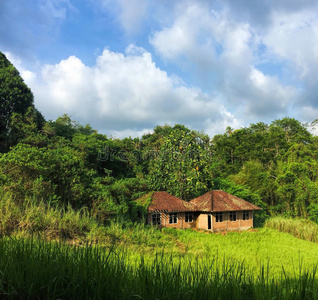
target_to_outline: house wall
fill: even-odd
[[[253,227],[253,212],[249,210],[249,220],[243,220],[243,213],[242,211],[238,211],[237,213],[236,211],[236,221],[230,221],[230,212],[223,212],[223,221],[221,222],[216,222],[216,220],[215,213],[210,213],[211,216],[212,214],[212,231],[233,230],[244,230]],[[209,213],[202,213],[198,216],[197,221],[197,228],[200,229],[208,230],[208,217]]]
[[[241,229],[247,229],[253,227],[253,211],[249,211],[249,220],[241,220],[241,224],[240,222]],[[241,217],[242,219],[243,212],[241,212]]]
[[[169,213],[161,213],[161,225],[158,227],[168,227],[180,229],[193,228],[208,230],[208,215],[212,215],[212,231],[235,230],[245,230],[249,228],[253,227],[253,212],[249,210],[249,220],[243,220],[243,211],[236,211],[236,221],[230,221],[230,212],[223,212],[223,222],[216,222],[215,213],[201,213],[198,215],[197,213],[193,213],[193,222],[185,222],[185,212],[178,212],[177,214],[178,218],[177,223],[169,224]],[[152,213],[148,213],[148,224],[152,224]]]
[[[193,217],[193,221],[191,222],[185,222],[185,212],[177,212],[177,223],[170,224],[169,221],[169,213],[161,213],[161,225],[158,227],[168,227],[180,229],[193,228],[197,227],[196,226],[196,219],[197,217],[194,212]],[[152,213],[149,213],[148,216],[148,224],[152,224]]]
[[[197,220],[196,227],[199,229],[203,229],[207,230],[208,228],[208,217],[207,219],[208,214],[205,214],[204,213],[200,214],[197,218]]]

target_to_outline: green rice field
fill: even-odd
[[[269,228],[239,233],[215,234],[185,230],[164,229],[160,230],[141,225],[127,226],[114,223],[104,230],[105,235],[111,236],[104,244],[88,243],[77,243],[73,245],[63,242],[45,241],[39,238],[13,237],[3,237],[0,241],[0,289],[1,299],[181,299],[318,299],[318,285],[316,272],[318,253],[318,244],[296,238],[287,233],[280,232]]]

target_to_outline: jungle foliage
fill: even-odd
[[[104,222],[112,215],[124,217],[137,218],[140,214],[131,203],[150,192],[163,190],[188,201],[212,189],[222,189],[265,208],[259,218],[263,222],[267,215],[281,214],[287,216],[308,218],[318,222],[318,139],[310,131],[308,126],[288,117],[274,121],[270,124],[259,123],[235,130],[228,127],[225,133],[210,137],[205,133],[192,130],[181,124],[157,126],[153,131],[138,138],[117,139],[100,134],[89,125],[78,124],[65,114],[55,120],[46,121],[33,104],[33,94],[23,81],[18,72],[2,53],[0,55],[0,194],[14,200],[17,205],[23,205],[24,201],[42,202],[62,208],[71,206],[74,210],[86,207],[99,221]]]

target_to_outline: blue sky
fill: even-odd
[[[100,132],[117,137],[138,136],[150,131],[157,125],[181,123],[193,129],[205,131],[211,135],[224,132],[227,126],[238,128],[259,122],[269,123],[275,119],[287,116],[309,123],[316,119],[318,114],[318,2],[311,0],[262,0],[256,1],[246,0],[77,0],[0,0],[0,48],[17,68],[35,96],[35,105],[47,119],[54,119],[65,113],[82,124],[90,124]]]

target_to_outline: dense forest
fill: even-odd
[[[163,190],[188,201],[212,189],[221,189],[263,207],[259,220],[271,215],[299,216],[318,222],[318,139],[310,132],[309,126],[289,117],[273,121],[269,124],[259,123],[238,129],[228,127],[224,133],[212,137],[179,124],[173,126],[167,125],[155,127],[152,133],[145,134],[140,138],[131,138],[117,139],[100,134],[89,125],[81,125],[65,114],[54,121],[45,119],[35,107],[32,91],[25,84],[19,73],[0,51],[0,194],[2,198],[9,197],[17,205],[33,202],[43,202],[60,207],[71,207],[75,209],[87,208],[94,217],[102,223],[112,215],[134,219],[138,219],[138,212],[132,201],[151,191]]]

